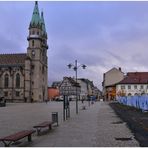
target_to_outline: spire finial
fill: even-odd
[[[38,5],[38,1],[35,1],[35,5]]]

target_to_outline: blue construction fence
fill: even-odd
[[[145,95],[141,96],[130,96],[118,97],[117,100],[119,103],[129,106],[133,106],[134,107],[142,110],[143,111],[148,111],[148,95]]]

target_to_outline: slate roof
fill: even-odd
[[[148,84],[148,72],[130,72],[128,73],[127,73],[126,77],[121,81],[117,84]]]
[[[63,81],[56,81],[52,83],[52,87],[59,87],[62,82]]]
[[[72,85],[73,86],[80,87],[79,83],[78,83],[72,78],[71,77],[67,77],[69,81]]]
[[[27,54],[0,54],[0,66],[4,66],[11,65],[9,66],[14,65],[24,65],[25,63],[25,59],[27,58]]]
[[[93,87],[94,86],[93,81],[91,81],[87,79],[83,78],[81,78],[77,79],[85,82],[85,83],[91,85]]]
[[[64,78],[61,84],[60,83],[60,88],[61,86],[64,81],[64,79],[68,79],[69,83],[73,86],[76,87],[80,87],[79,83],[76,83],[76,82],[73,78],[69,77],[64,77]]]

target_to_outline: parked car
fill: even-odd
[[[59,96],[55,98],[55,101],[63,101],[64,100],[63,96]]]

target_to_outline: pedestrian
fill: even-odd
[[[32,104],[33,102],[33,98],[32,97],[30,101],[31,101]]]
[[[84,100],[83,97],[81,101],[82,101],[83,104]]]
[[[25,102],[27,102],[27,98],[25,96],[24,101]]]
[[[48,101],[48,100],[46,99],[45,101],[47,105]]]
[[[89,96],[88,101],[89,107],[90,105],[90,100],[91,102],[90,98]]]

